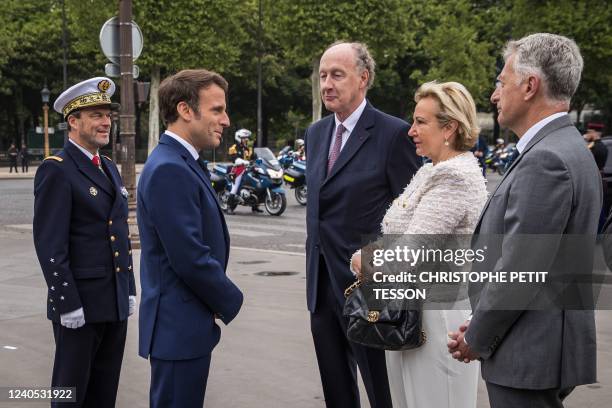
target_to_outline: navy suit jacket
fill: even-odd
[[[188,151],[178,142],[164,133],[148,159],[139,180],[137,199],[138,222],[141,240],[141,297],[139,321],[139,354],[143,357],[151,356],[158,359],[170,360],[193,359],[210,354],[220,338],[220,330],[215,321],[215,315],[227,324],[236,316],[242,304],[243,296],[240,290],[226,275],[230,242],[225,220],[207,175]]]
[[[116,165],[108,158],[102,155],[102,165],[106,173],[102,173],[73,143],[67,142],[60,153],[45,160],[37,170],[34,182],[34,209],[33,234],[36,251],[48,287],[47,308],[47,317],[54,322],[60,322],[60,315],[83,307],[86,323],[111,322],[128,319],[128,295],[136,295],[129,236],[127,195],[122,195],[123,187]]]
[[[380,233],[380,224],[389,205],[404,189],[420,166],[422,160],[416,156],[414,144],[408,135],[409,125],[404,121],[386,114],[376,109],[368,102],[358,122],[349,137],[330,173],[326,174],[331,137],[335,124],[334,115],[330,115],[308,127],[305,136],[308,161],[306,181],[308,190],[306,255],[307,271],[307,301],[309,310],[314,313],[316,306],[320,254],[324,257],[334,291],[339,302],[343,302],[343,290],[355,280],[349,268],[349,261],[352,254],[364,244],[363,240]]]

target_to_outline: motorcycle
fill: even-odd
[[[237,194],[237,201],[231,203],[229,199],[234,181],[231,171],[234,165],[215,165],[211,174],[211,181],[218,197],[221,208],[225,213],[232,213],[238,205],[253,207],[263,203],[267,213],[274,216],[279,216],[286,210],[286,199],[285,192],[282,187],[282,181],[283,171],[280,164],[269,148],[255,148],[254,152],[257,159],[248,165],[243,175],[240,188]]]
[[[278,160],[284,170],[283,178],[286,184],[294,190],[296,201],[301,205],[305,206],[307,203],[307,190],[305,173],[306,173],[306,160],[300,160],[299,157],[289,150],[288,145],[279,152]]]
[[[506,171],[510,166],[515,157],[515,152],[516,148],[514,144],[510,144],[502,148],[497,149],[486,157],[485,162],[488,168],[490,168],[495,172],[496,172],[500,175],[504,175]]]

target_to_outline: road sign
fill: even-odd
[[[104,23],[101,29],[99,38],[101,47],[104,54],[112,63],[119,65],[120,61],[119,21],[118,17],[112,17]],[[143,36],[140,27],[132,20],[132,55],[134,62],[140,55],[143,48]]]
[[[107,63],[105,66],[105,74],[109,77],[120,77],[120,66],[116,64],[111,63]],[[137,65],[133,65],[133,78],[135,79],[139,77],[139,73],[140,71],[138,66]]]

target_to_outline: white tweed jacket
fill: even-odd
[[[383,234],[472,234],[487,199],[486,181],[476,159],[471,152],[465,152],[445,161],[440,162],[436,165],[426,164],[417,172],[402,194],[392,203],[383,219],[381,226]]]

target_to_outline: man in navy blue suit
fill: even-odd
[[[76,387],[76,407],[114,407],[115,403],[127,330],[127,319],[135,310],[136,296],[128,222],[127,193],[115,164],[106,156],[101,157],[98,150],[108,144],[111,125],[111,98],[116,87],[109,78],[97,77],[74,85],[61,94],[54,103],[55,110],[63,115],[68,125],[69,139],[60,153],[46,158],[36,172],[34,187],[35,196],[33,230],[35,248],[48,287],[47,304],[47,316],[52,322],[56,347],[52,383],[56,387]]]
[[[392,200],[401,193],[420,165],[414,146],[407,134],[410,126],[405,122],[375,109],[365,98],[367,90],[373,83],[375,64],[364,43],[335,43],[326,50],[320,61],[320,79],[321,95],[327,110],[335,113],[311,125],[306,132],[308,198],[306,258],[307,268],[307,302],[311,317],[311,328],[327,407],[351,408],[360,406],[356,374],[358,364],[372,408],[391,407],[384,351],[363,347],[348,341],[345,334],[347,321],[342,314],[344,299],[343,290],[355,280],[349,268],[349,261],[352,254],[361,247],[366,236],[379,233],[382,219]]]
[[[218,319],[227,324],[233,320],[241,308],[243,296],[240,290],[226,275],[230,244],[226,224],[209,179],[208,171],[198,158],[200,150],[215,148],[220,144],[224,128],[229,126],[226,104],[227,81],[218,74],[203,69],[182,71],[165,79],[159,89],[160,112],[167,129],[147,161],[139,180],[137,199],[138,222],[141,240],[141,280],[142,296],[139,319],[139,355],[150,360],[151,368],[150,407],[202,407],[204,399],[212,350],[220,339],[220,329],[214,320]]]

